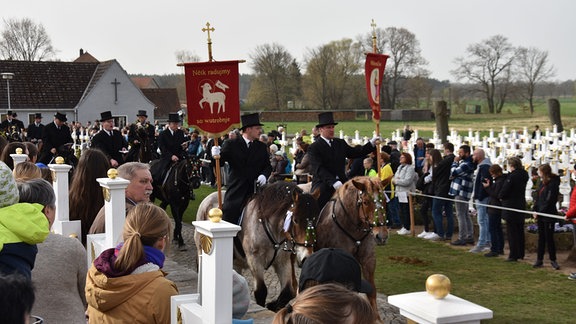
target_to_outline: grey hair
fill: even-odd
[[[18,188],[20,197],[19,200],[20,203],[38,203],[46,207],[55,207],[56,197],[52,185],[47,181],[40,178],[36,178],[25,181],[16,183]]]
[[[124,164],[123,164],[117,169],[118,173],[118,176],[127,180],[131,180],[134,176],[137,171],[145,169],[146,170],[150,170],[150,166],[147,164],[139,162],[129,162]]]

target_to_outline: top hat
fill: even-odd
[[[181,121],[180,118],[179,114],[177,113],[169,113],[169,116],[167,121],[170,122],[174,122],[179,123]]]
[[[33,118],[38,119],[42,119],[42,117],[41,113],[35,113],[35,117]]]
[[[8,110],[7,113],[8,116],[12,116],[13,114],[14,113],[10,110]]]
[[[54,115],[57,119],[63,122],[66,122],[67,121],[66,114],[63,114],[59,112],[56,112]]]
[[[318,118],[319,122],[316,126],[317,128],[328,125],[336,125],[339,123],[334,122],[333,113],[331,112],[325,112],[318,114]]]
[[[113,119],[113,117],[111,111],[106,111],[101,113],[101,117],[100,122],[106,121],[112,119]]]
[[[148,113],[144,110],[138,110],[138,112],[136,116],[139,116],[137,117],[141,116],[148,117],[147,114]]]
[[[362,279],[362,274],[360,265],[356,259],[350,254],[342,249],[328,248],[324,248],[309,256],[302,267],[299,283],[299,292],[302,292],[306,287],[306,281],[313,280],[320,284],[334,282],[349,286],[358,292],[365,293],[371,293],[373,288],[371,284]]]
[[[242,115],[241,118],[242,126],[241,130],[243,130],[248,127],[257,126],[265,126],[259,122],[259,114],[257,113],[251,113],[253,114]]]

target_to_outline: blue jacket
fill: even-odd
[[[489,197],[488,193],[483,186],[482,183],[485,179],[491,179],[491,176],[489,172],[489,169],[491,165],[491,162],[489,158],[485,158],[484,160],[479,163],[477,167],[478,169],[475,179],[474,184],[474,193],[473,198],[476,200],[483,200]]]

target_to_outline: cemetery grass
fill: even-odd
[[[390,295],[424,291],[426,278],[431,274],[440,273],[450,277],[452,284],[452,294],[493,310],[494,316],[490,323],[570,323],[574,321],[573,312],[574,282],[567,279],[565,274],[546,269],[533,269],[530,264],[523,262],[505,262],[505,257],[487,258],[480,254],[469,253],[467,249],[454,248],[446,243],[433,242],[421,239],[392,234],[386,245],[376,247],[377,265],[375,280],[378,292]]]
[[[480,114],[468,114],[453,112],[449,120],[449,128],[457,130],[460,135],[467,136],[470,128],[473,132],[479,131],[481,137],[489,135],[490,129],[494,130],[495,137],[506,126],[508,132],[512,130],[523,132],[523,127],[527,127],[529,134],[533,130],[535,125],[539,125],[542,132],[547,128],[552,128],[547,111],[547,103],[543,101],[537,101],[535,107],[535,111],[532,115],[525,108],[515,105],[506,105],[499,114],[484,113]],[[431,138],[436,127],[435,120],[425,121],[380,121],[380,132],[383,138],[390,138],[393,131],[403,129],[404,125],[408,124],[414,129],[419,131],[419,136],[426,138]],[[335,135],[339,136],[341,130],[350,137],[354,137],[354,133],[357,129],[362,137],[366,136],[371,137],[376,125],[371,121],[361,120],[349,121],[339,121],[335,128]],[[562,121],[565,129],[576,128],[576,99],[563,99],[561,103]],[[290,137],[304,129],[310,134],[316,122],[283,122],[287,127],[287,133]],[[263,121],[265,134],[274,129],[282,122],[274,121]]]

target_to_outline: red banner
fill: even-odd
[[[188,124],[196,128],[213,136],[219,136],[240,125],[239,73],[238,65],[240,61],[224,61],[222,62],[211,62],[189,63],[184,64],[185,72]]]
[[[380,92],[381,84],[385,68],[386,62],[389,56],[388,55],[372,53],[366,53],[365,70],[366,86],[369,100],[372,111],[372,118],[374,122],[379,122],[381,117],[380,100]]]

